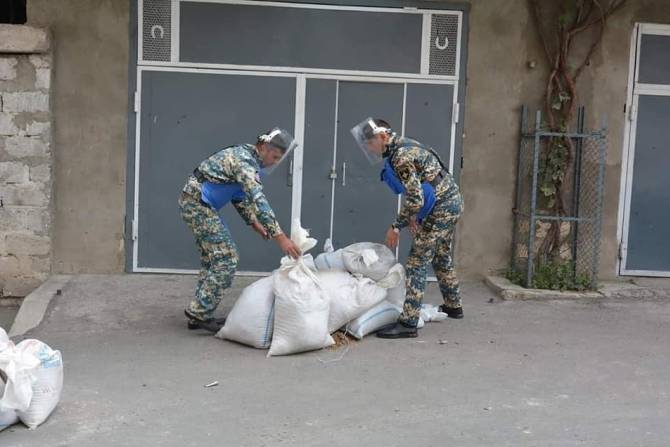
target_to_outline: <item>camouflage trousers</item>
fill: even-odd
[[[462,307],[458,280],[455,273],[452,254],[452,244],[455,227],[463,208],[461,194],[438,203],[414,236],[408,259],[406,263],[406,298],[399,321],[408,326],[417,326],[425,290],[428,265],[432,263],[446,307],[451,308],[458,308]]]
[[[205,320],[212,318],[215,310],[222,299],[225,291],[231,286],[238,263],[239,257],[236,246],[227,227],[221,220],[217,212],[201,203],[200,199],[183,192],[178,201],[182,217],[194,235],[197,247],[200,253],[201,268],[199,273],[195,296],[186,309],[186,313],[194,319]]]

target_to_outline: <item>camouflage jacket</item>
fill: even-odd
[[[424,201],[421,185],[424,182],[429,182],[435,179],[442,169],[437,157],[414,140],[408,138],[393,136],[384,153],[384,157],[390,157],[394,171],[406,190],[403,205],[393,227],[401,229],[409,225],[410,218],[416,215],[422,208]],[[451,174],[447,173],[435,189],[437,201],[454,200],[461,200],[459,188]]]
[[[247,224],[251,224],[256,219],[268,232],[271,237],[279,235],[282,231],[273,211],[262,189],[259,173],[261,160],[254,145],[248,144],[243,144],[224,148],[203,161],[198,168],[205,177],[213,182],[222,183],[239,183],[245,194],[245,199],[241,201],[232,201],[233,205]],[[200,198],[201,186],[192,175],[182,191]]]

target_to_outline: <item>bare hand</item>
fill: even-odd
[[[262,238],[267,240],[269,237],[267,232],[263,226],[257,221],[254,221],[251,225],[252,229],[259,234]]]
[[[287,237],[283,234],[278,235],[275,239],[283,253],[284,253],[294,259],[298,259],[302,255],[301,251],[297,245],[293,241]]]
[[[415,217],[412,217],[410,220],[409,225],[409,229],[412,235],[415,235],[416,233],[419,229],[419,225],[417,222]]]
[[[395,249],[398,243],[399,235],[391,226],[387,232],[385,241],[385,245],[392,250]]]

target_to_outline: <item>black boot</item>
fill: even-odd
[[[186,311],[185,310],[185,314],[188,319],[187,326],[189,330],[203,329],[214,333],[218,332],[225,324],[225,318],[201,320],[195,318]]]
[[[443,313],[446,313],[449,318],[458,319],[462,319],[464,316],[462,307],[454,308],[445,307],[447,306],[443,304],[439,306],[438,310]]]
[[[376,336],[380,338],[392,339],[405,338],[414,338],[418,336],[418,331],[416,327],[407,326],[400,322],[398,322],[391,325],[387,325],[376,332]]]

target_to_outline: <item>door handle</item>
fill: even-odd
[[[292,187],[293,168],[293,160],[291,160],[289,164],[289,167],[287,177],[287,186]]]
[[[346,186],[346,162],[343,162],[342,169],[342,185],[343,187]]]

